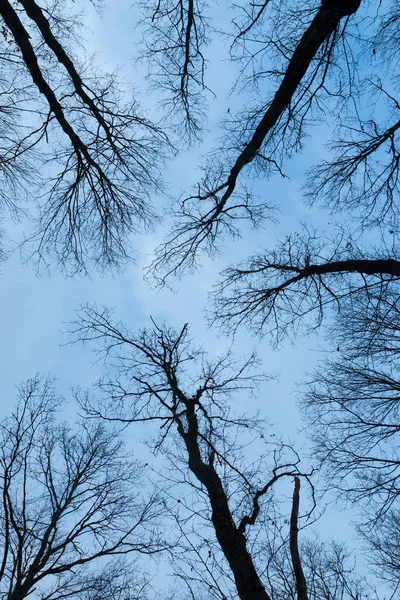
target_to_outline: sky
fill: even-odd
[[[307,149],[285,168],[290,178],[283,180],[277,176],[268,180],[254,181],[259,196],[281,205],[278,224],[268,223],[262,231],[255,232],[245,227],[242,238],[233,242],[228,241],[215,261],[204,259],[201,271],[177,283],[174,290],[154,290],[143,280],[143,269],[148,262],[152,251],[162,238],[162,228],[153,234],[135,238],[133,242],[139,256],[137,262],[118,275],[93,273],[89,276],[68,277],[54,271],[37,273],[32,263],[25,263],[17,249],[1,267],[0,316],[2,377],[1,386],[2,398],[1,415],[8,413],[15,403],[15,385],[38,373],[55,375],[57,390],[68,398],[72,387],[88,387],[101,376],[105,367],[100,363],[93,364],[93,355],[80,345],[68,346],[67,323],[73,320],[75,312],[81,305],[94,302],[115,308],[116,317],[133,329],[148,325],[151,316],[158,322],[167,322],[178,327],[188,321],[196,342],[213,352],[222,351],[231,345],[231,340],[222,337],[218,331],[206,327],[204,313],[208,293],[223,268],[248,256],[253,252],[296,230],[300,221],[322,226],[330,217],[322,211],[307,208],[300,199],[305,170],[320,153],[329,132],[320,127],[307,144]],[[272,348],[267,340],[254,339],[246,331],[239,331],[232,348],[239,355],[249,354],[255,347],[265,370],[276,378],[263,386],[258,397],[252,400],[252,410],[261,409],[283,437],[307,444],[297,404],[304,376],[324,354],[324,338],[319,334],[296,340],[295,346],[287,342],[278,350]],[[100,50],[97,60],[110,70],[118,68],[127,81],[132,81],[145,107],[156,113],[157,100],[146,93],[143,67],[133,67],[136,34],[135,23],[137,16],[127,0],[120,0],[105,7],[102,17],[92,12],[86,16],[89,29],[87,49]],[[234,99],[228,96],[236,70],[227,61],[226,43],[220,38],[207,49],[210,62],[208,83],[218,97],[210,100],[207,130],[202,147],[183,152],[168,168],[166,177],[171,195],[176,197],[198,179],[199,157],[211,149],[218,135],[218,122],[226,115],[227,107],[234,111]],[[352,540],[348,522],[353,516],[336,509],[322,520],[325,536]],[[29,228],[29,222],[13,228],[15,238]],[[161,212],[169,203],[168,197],[159,197]],[[69,417],[74,418],[76,408],[72,402],[69,406]],[[244,406],[248,405],[248,398],[239,398]],[[223,17],[223,7],[219,7],[217,16]]]

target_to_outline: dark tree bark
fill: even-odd
[[[109,357],[115,348],[121,367],[121,378],[105,380],[99,385],[105,399],[97,406],[83,399],[83,406],[88,414],[132,424],[147,421],[161,421],[161,439],[155,444],[158,450],[172,434],[175,428],[178,435],[173,438],[174,451],[170,459],[172,464],[183,460],[182,474],[189,470],[195,479],[185,478],[185,482],[200,487],[211,512],[211,521],[219,547],[228,564],[239,597],[243,600],[268,600],[272,597],[248,546],[248,539],[254,526],[261,520],[261,504],[281,479],[301,475],[308,480],[310,474],[299,472],[299,457],[290,447],[278,442],[271,447],[269,458],[275,460],[271,476],[263,487],[252,483],[244,469],[235,465],[235,443],[230,441],[229,429],[239,427],[244,433],[261,424],[242,418],[231,418],[225,402],[233,391],[243,389],[249,391],[258,379],[247,372],[253,363],[253,358],[243,365],[237,365],[228,353],[211,363],[205,357],[204,352],[195,349],[188,338],[187,325],[180,331],[154,326],[153,330],[144,330],[138,334],[131,333],[112,321],[107,310],[99,312],[95,308],[84,307],[73,330],[75,338],[85,341],[97,341]],[[234,514],[227,489],[231,477],[243,487],[243,499]],[[194,384],[196,391],[190,392],[183,390]],[[290,449],[292,461],[283,454]],[[200,372],[197,377],[192,372],[200,366]],[[225,446],[230,447],[229,455],[224,450]],[[121,407],[121,411],[115,410],[116,405]],[[191,373],[187,382],[187,372]]]
[[[270,600],[257,572],[250,554],[247,548],[245,535],[236,526],[233,520],[224,488],[221,480],[212,464],[206,464],[202,461],[198,441],[199,434],[197,418],[195,413],[193,399],[187,399],[180,394],[178,388],[174,392],[181,396],[182,402],[186,408],[186,415],[188,426],[186,432],[180,420],[177,424],[178,430],[186,445],[188,456],[188,466],[197,479],[204,485],[207,490],[212,511],[212,521],[219,544],[228,562],[234,576],[238,594],[241,600]]]
[[[301,486],[299,477],[295,477],[294,484],[294,489],[292,503],[292,508],[290,520],[290,551],[293,568],[295,576],[298,600],[308,600],[307,585],[303,570],[299,551],[298,536],[298,524],[300,500],[300,488]]]
[[[258,125],[252,137],[236,160],[231,170],[226,183],[218,190],[226,188],[216,208],[214,217],[218,217],[235,188],[237,179],[242,169],[255,158],[267,135],[272,129],[282,114],[288,107],[292,98],[318,50],[325,40],[333,34],[342,19],[353,14],[358,10],[361,0],[344,1],[340,0],[324,0],[307,30],[303,35],[291,58],[281,83],[270,105]]]

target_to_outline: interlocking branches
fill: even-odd
[[[215,242],[220,233],[232,231],[234,227],[231,222],[239,207],[239,217],[250,204],[248,199],[244,202],[235,195],[238,179],[244,168],[259,156],[266,163],[274,162],[274,157],[269,157],[268,148],[264,154],[261,147],[273,139],[277,128],[290,129],[292,125],[293,108],[292,103],[297,102],[301,105],[308,100],[307,88],[305,95],[302,86],[304,78],[320,49],[334,38],[342,20],[346,21],[359,7],[359,1],[345,3],[329,1],[322,3],[289,57],[273,99],[257,114],[249,135],[241,139],[241,150],[231,168],[211,166],[197,190],[183,201],[171,234],[165,243],[159,247],[152,268],[156,275],[161,272],[163,281],[171,274],[179,275],[196,263],[199,251],[215,247]],[[330,60],[325,58],[322,62],[324,71],[329,67]],[[253,212],[248,210],[250,217],[254,218]]]
[[[381,579],[393,589],[393,596],[398,592],[399,586],[400,562],[400,516],[398,510],[392,510],[382,519],[375,523],[375,526],[369,530],[360,528],[360,533],[364,541],[366,541],[374,559],[371,563],[372,567]]]
[[[394,283],[384,294],[376,293],[372,290],[366,297],[363,293],[351,295],[344,304],[340,316],[340,327],[335,327],[335,337],[339,346],[351,360],[368,362],[372,358],[382,364],[395,365],[400,351],[399,327],[400,321],[398,284]]]
[[[349,550],[343,545],[333,542],[325,545],[318,538],[307,540],[300,545],[300,552],[307,584],[308,598],[314,600],[327,600],[336,599],[357,600],[363,596],[372,600],[377,600],[379,596],[372,586],[368,584],[366,580],[356,574],[355,561]],[[273,597],[279,600],[296,597],[296,591],[293,579],[287,576],[287,566],[290,561],[285,544],[275,552],[273,561],[269,564],[269,578],[274,590]]]
[[[245,189],[237,191],[234,204],[219,211],[219,198],[214,186],[224,167],[216,161],[213,171],[207,172],[198,187],[197,193],[180,201],[178,210],[173,210],[173,217],[177,218],[174,229],[170,234],[165,244],[158,247],[155,258],[147,271],[147,275],[161,285],[166,285],[171,276],[181,276],[188,270],[194,270],[198,264],[198,255],[205,249],[210,256],[218,254],[218,243],[226,234],[232,237],[240,237],[239,220],[250,220],[254,227],[258,227],[265,219],[272,215],[272,206],[255,202],[250,193]],[[209,210],[203,210],[208,204]]]
[[[39,229],[33,237],[39,244],[39,256],[50,252],[63,265],[71,259],[76,269],[84,269],[86,260],[93,260],[100,266],[119,262],[130,256],[125,243],[128,234],[151,222],[154,216],[148,197],[149,190],[157,189],[159,174],[156,165],[160,151],[167,141],[158,128],[140,114],[135,101],[127,102],[114,77],[84,74],[84,68],[65,50],[66,44],[55,36],[54,29],[71,38],[75,34],[68,19],[52,17],[55,7],[41,7],[33,0],[23,0],[16,9],[8,0],[1,4],[0,11],[5,33],[3,60],[4,78],[13,81],[13,71],[19,75],[17,95],[12,85],[5,87],[2,102],[9,110],[15,126],[7,136],[0,160],[3,177],[10,178],[16,168],[20,175],[27,175],[26,188],[37,180],[41,190],[28,189],[29,195],[39,195],[41,211]],[[48,174],[42,168],[37,178],[34,163],[39,160],[48,164]]]
[[[397,286],[385,295],[375,294],[356,294],[343,304],[342,311],[330,333],[332,339],[337,342],[336,358],[327,361],[316,370],[306,394],[306,414],[313,423],[315,429],[316,451],[329,478],[330,486],[335,486],[344,496],[363,501],[363,506],[369,505],[368,519],[377,522],[389,512],[397,507],[400,486],[399,421],[399,393],[398,334],[400,326],[397,308],[398,291]]]
[[[307,395],[307,403],[311,418],[317,431],[315,438],[318,456],[324,461],[331,482],[335,480],[335,485],[340,491],[353,498],[361,498],[377,506],[377,515],[381,514],[389,510],[398,497],[400,481],[398,438],[400,430],[398,420],[398,406],[399,384],[396,374],[390,369],[385,369],[383,365],[371,366],[365,365],[361,362],[352,362],[343,358],[327,363],[315,375]]]
[[[330,145],[337,156],[332,160],[325,160],[311,170],[308,179],[308,200],[312,203],[322,201],[334,211],[354,211],[365,225],[389,223],[397,228],[398,198],[400,190],[399,183],[399,169],[400,159],[398,133],[400,126],[400,121],[396,120],[390,127],[384,127],[372,119],[354,126],[344,125],[339,129],[340,135]],[[399,111],[400,106],[395,99],[391,98]]]
[[[14,413],[0,424],[2,447],[0,457],[1,496],[0,521],[0,583],[2,594],[10,600],[22,600],[34,592],[49,600],[83,597],[94,600],[101,589],[105,598],[118,600],[118,588],[126,583],[126,590],[140,589],[142,584],[139,577],[136,582],[128,575],[136,570],[126,559],[132,554],[151,554],[159,552],[165,547],[156,531],[154,520],[160,513],[160,506],[156,497],[142,498],[137,489],[140,479],[140,467],[128,459],[116,432],[107,432],[102,423],[82,423],[75,431],[64,424],[57,424],[54,416],[61,402],[55,395],[50,382],[36,379],[19,388],[20,402]],[[102,573],[96,570],[102,565]]]
[[[116,379],[104,379],[98,384],[103,397],[97,405],[87,398],[83,398],[83,405],[90,415],[133,423],[153,420],[161,422],[160,434],[154,446],[157,451],[166,446],[169,463],[183,475],[183,480],[203,498],[202,518],[211,521],[220,551],[229,566],[239,597],[243,599],[257,598],[268,600],[269,596],[259,574],[257,564],[252,556],[248,542],[252,537],[251,529],[266,518],[261,518],[261,505],[266,511],[271,504],[273,488],[278,481],[303,475],[308,480],[309,474],[300,472],[300,459],[293,449],[278,441],[267,444],[267,453],[264,459],[246,466],[241,450],[250,443],[249,436],[264,439],[263,425],[259,418],[252,419],[233,416],[229,400],[234,392],[248,393],[262,378],[252,375],[251,368],[256,363],[253,356],[242,364],[234,362],[229,352],[211,362],[201,349],[196,349],[189,338],[187,324],[179,331],[155,325],[152,329],[133,334],[113,321],[108,311],[85,306],[80,312],[80,317],[73,329],[74,338],[86,341],[98,341],[101,351],[120,373]],[[201,509],[187,506],[192,515]],[[272,471],[268,483],[265,483],[267,469]]]
[[[240,19],[233,21],[237,31],[231,47],[231,59],[240,66],[240,74],[234,88],[241,87],[249,96],[249,105],[237,115],[230,115],[224,122],[227,132],[222,145],[239,154],[245,145],[244,141],[250,139],[268,106],[264,97],[280,85],[288,64],[299,43],[299,33],[307,28],[317,9],[314,4],[306,5],[295,0],[277,3],[266,2],[242,6]],[[309,126],[325,118],[329,114],[337,114],[347,106],[354,97],[357,87],[357,76],[354,37],[348,19],[343,19],[333,34],[320,46],[292,97],[289,105],[265,139],[253,162],[257,172],[268,174],[275,170],[282,175],[284,160],[291,157],[302,148]]]

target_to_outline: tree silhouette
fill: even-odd
[[[132,594],[134,598],[146,583],[130,557],[157,553],[166,547],[157,531],[155,518],[159,515],[161,506],[155,496],[141,496],[138,492],[140,472],[139,465],[128,459],[122,443],[115,432],[107,432],[102,424],[82,422],[76,430],[56,421],[56,412],[60,407],[60,400],[55,394],[50,381],[34,379],[19,387],[19,406],[0,425],[1,440],[0,469],[2,499],[0,517],[0,583],[3,595],[11,600],[21,600],[33,594],[53,600],[65,598],[83,598],[93,600],[99,596],[113,600]]]
[[[3,139],[0,155],[1,196],[3,209],[10,209],[15,213],[22,209],[20,196],[36,197],[40,212],[38,227],[33,235],[39,257],[51,253],[62,265],[72,261],[73,268],[83,270],[88,260],[101,266],[121,262],[129,256],[126,244],[127,235],[152,222],[155,214],[148,194],[159,186],[160,174],[158,169],[160,152],[167,142],[166,136],[140,112],[136,102],[121,87],[114,76],[88,69],[69,49],[77,28],[68,6],[59,7],[50,2],[41,7],[33,0],[24,0],[15,5],[8,1],[1,3],[0,14],[2,19],[1,58],[1,127]]]
[[[249,395],[252,388],[263,378],[254,374],[255,356],[239,364],[229,352],[211,361],[201,348],[196,348],[189,337],[187,324],[180,330],[157,326],[134,333],[113,319],[109,310],[85,306],[71,330],[74,340],[93,343],[112,370],[98,383],[96,397],[86,394],[80,396],[81,405],[89,416],[131,425],[147,422],[155,425],[158,432],[150,444],[155,452],[163,452],[167,461],[166,476],[169,495],[173,486],[184,486],[182,495],[170,509],[175,528],[181,533],[173,560],[176,575],[195,598],[197,590],[208,588],[211,597],[220,598],[234,597],[272,599],[284,597],[285,589],[300,600],[311,598],[324,583],[329,587],[330,572],[312,574],[313,552],[308,548],[304,561],[299,542],[299,529],[304,527],[315,509],[311,472],[303,471],[298,453],[289,445],[269,434],[260,414],[253,418],[236,415],[232,407],[233,396],[239,394]],[[362,581],[352,577],[346,578],[343,556],[341,561],[333,562],[339,579],[333,597],[356,597]],[[289,506],[284,506],[274,496],[275,487],[285,481],[294,482],[294,490]],[[300,513],[300,480],[308,484],[312,502]],[[244,450],[252,440],[262,444],[263,450],[258,458],[246,456]],[[202,557],[205,549],[209,559]]]

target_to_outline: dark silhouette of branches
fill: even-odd
[[[174,528],[181,530],[181,546],[177,554],[173,555],[174,573],[177,579],[177,589],[174,595],[184,598],[188,592],[191,598],[206,597],[221,600],[234,599],[237,595],[233,582],[229,576],[210,534],[199,531],[190,519],[191,527],[175,514]],[[371,600],[379,597],[373,587],[361,576],[357,575],[355,562],[350,552],[344,545],[337,543],[324,544],[317,538],[303,540],[298,549],[307,585],[309,598],[321,600],[339,599],[356,600],[363,596]],[[271,596],[274,600],[293,599],[300,598],[288,542],[287,529],[287,520],[280,522],[279,514],[274,514],[273,519],[274,524],[270,536],[265,540],[260,554],[265,578]],[[252,545],[252,554],[256,556],[256,548]],[[181,596],[178,591],[184,589]]]
[[[315,437],[318,456],[323,460],[333,486],[333,480],[340,491],[353,498],[361,498],[374,504],[378,515],[388,510],[398,498],[399,482],[399,456],[397,446],[397,441],[399,430],[397,401],[399,389],[397,378],[391,368],[386,369],[380,365],[369,365],[362,361],[349,361],[345,357],[326,364],[316,373],[306,397],[311,417],[317,431]]]
[[[16,198],[8,192],[17,178],[21,177],[18,188],[25,190],[29,197],[39,196],[40,214],[39,228],[34,235],[40,256],[51,253],[63,264],[71,260],[77,269],[84,269],[86,260],[92,260],[101,266],[123,260],[129,256],[126,240],[128,235],[144,225],[149,225],[154,217],[148,193],[157,188],[160,177],[157,169],[158,157],[167,140],[158,128],[141,115],[135,101],[127,101],[114,76],[92,75],[67,49],[66,38],[73,39],[75,26],[52,6],[40,6],[33,0],[25,0],[16,7],[8,1],[1,3],[0,12],[3,23],[2,57],[4,114],[11,125],[3,144],[0,162],[2,176],[8,185],[2,203],[14,207]],[[36,166],[38,160],[45,165],[39,171]]]
[[[330,337],[337,345],[336,357],[326,361],[316,370],[306,390],[305,407],[307,418],[313,423],[315,451],[329,480],[330,489],[335,488],[347,498],[359,501],[364,509],[361,515],[362,522],[370,522],[379,527],[397,508],[400,481],[398,440],[399,436],[399,412],[398,399],[399,393],[398,340],[399,322],[397,306],[398,302],[398,292],[396,288],[389,293],[356,294],[343,303],[341,312],[329,330]]]
[[[398,210],[399,180],[399,163],[398,132],[400,125],[398,118],[399,105],[395,98],[388,96],[396,111],[395,122],[386,127],[372,119],[351,125],[344,125],[339,128],[340,134],[330,145],[336,156],[333,160],[325,160],[310,171],[308,182],[308,198],[311,203],[323,202],[334,211],[354,211],[365,225],[390,223],[395,227]],[[383,92],[381,85],[377,86]]]
[[[236,363],[229,352],[211,362],[202,349],[196,349],[189,338],[187,324],[180,331],[154,325],[152,329],[133,334],[120,324],[114,322],[109,311],[85,306],[72,330],[75,339],[99,343],[99,351],[116,369],[116,376],[103,379],[98,385],[101,396],[97,403],[88,396],[81,397],[81,403],[89,415],[133,424],[145,421],[161,422],[158,436],[152,443],[157,452],[164,448],[170,466],[168,472],[174,467],[181,476],[181,482],[189,485],[202,502],[185,507],[191,515],[199,515],[212,526],[218,549],[223,555],[223,562],[229,569],[239,597],[244,599],[257,598],[267,599],[271,597],[261,577],[259,561],[266,560],[255,552],[258,526],[274,528],[272,494],[277,482],[288,478],[303,477],[308,482],[310,474],[300,471],[300,458],[295,451],[278,440],[267,444],[266,457],[247,466],[241,451],[249,442],[248,436],[255,436],[260,440],[264,439],[264,426],[259,416],[253,419],[235,416],[229,406],[231,395],[240,392],[248,394],[261,378],[250,372],[255,363],[254,356],[243,363]],[[299,589],[299,598],[303,598],[298,567],[297,532],[291,536],[292,557],[296,562],[295,571]],[[291,526],[293,532],[297,531],[299,491],[297,486]],[[192,574],[193,584],[197,577]]]
[[[344,598],[348,600],[356,600],[363,596],[372,600],[380,597],[376,591],[365,579],[356,574],[355,562],[349,551],[344,545],[333,542],[325,544],[316,538],[304,541],[300,546],[300,552],[307,582],[308,598],[315,600],[324,600]],[[274,559],[269,566],[269,578],[274,590],[273,597],[279,600],[286,598],[296,598],[296,590],[293,580],[287,576],[287,565],[291,558],[287,554],[287,546],[282,545],[274,555]]]
[[[296,331],[302,322],[312,327],[320,325],[327,306],[332,305],[335,309],[339,308],[344,299],[363,290],[366,295],[374,293],[384,297],[388,289],[393,289],[400,276],[400,265],[395,252],[383,247],[378,258],[375,253],[368,253],[360,249],[354,240],[342,230],[338,232],[332,241],[307,230],[303,233],[289,236],[274,249],[252,257],[242,265],[226,269],[211,296],[213,301],[211,319],[220,323],[226,330],[233,331],[240,325],[245,324],[259,334],[275,333],[277,341],[292,330]],[[314,316],[315,321],[310,321],[310,316]]]
[[[0,423],[1,447],[0,462],[1,484],[0,535],[0,583],[3,595],[11,600],[20,600],[34,593],[49,600],[68,598],[84,598],[94,600],[100,596],[109,600],[118,600],[123,594],[139,592],[145,584],[132,561],[127,559],[132,555],[159,553],[165,546],[157,532],[155,519],[160,513],[160,505],[156,497],[139,494],[140,466],[128,459],[116,432],[107,432],[103,423],[81,423],[76,430],[56,421],[56,412],[60,405],[49,380],[34,379],[19,388],[19,404],[11,416]]]
[[[394,591],[393,595],[397,593],[399,586],[400,558],[400,550],[399,539],[400,523],[398,510],[391,510],[381,519],[375,522],[375,526],[370,529],[360,528],[360,533],[363,540],[367,545],[368,550],[373,558],[370,562],[371,566],[380,578],[388,584]]]
[[[340,347],[346,351],[346,355],[352,360],[373,360],[389,366],[396,364],[399,351],[399,297],[396,285],[382,295],[372,290],[367,297],[362,293],[351,297],[346,302],[340,315],[340,326],[335,329],[335,337]]]
[[[253,119],[254,124],[241,139],[241,150],[234,161],[232,167],[227,168],[213,162],[193,194],[183,199],[177,212],[177,220],[167,241],[159,247],[152,268],[156,275],[161,273],[161,281],[173,274],[180,275],[195,262],[199,251],[209,246],[214,247],[215,241],[223,232],[232,231],[233,226],[231,222],[237,212],[241,217],[245,212],[253,219],[257,220],[257,215],[252,210],[247,193],[244,200],[234,195],[239,176],[244,168],[259,156],[269,165],[274,162],[274,157],[269,157],[268,148],[263,155],[262,147],[277,134],[280,138],[279,129],[286,130],[291,127],[296,111],[296,103],[302,105],[304,100],[313,84],[313,79],[320,70],[324,73],[329,68],[332,41],[337,35],[342,19],[345,24],[348,19],[359,7],[359,1],[345,3],[341,2],[324,1],[314,13],[302,36],[288,57],[277,88],[272,100]],[[317,64],[305,91],[302,87],[303,79],[317,57]],[[323,57],[321,61],[317,56],[320,50]]]
[[[205,59],[202,51],[207,42],[207,27],[206,4],[200,0],[159,0],[142,2],[146,17],[143,20],[144,29],[140,59],[146,62],[150,70],[150,76],[155,90],[162,90],[166,95],[162,102],[163,108],[167,108],[169,118],[177,129],[190,140],[201,137],[202,125],[206,109],[204,93],[207,89],[205,82]]]

